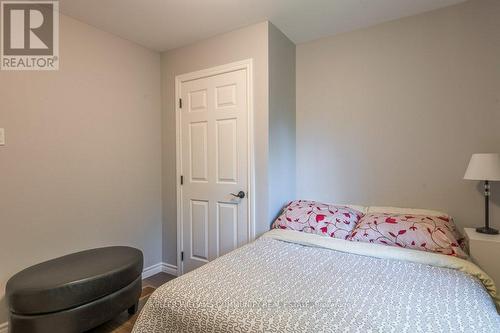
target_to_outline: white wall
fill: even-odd
[[[482,225],[484,212],[482,190],[478,183],[462,180],[470,155],[475,152],[500,152],[500,0],[472,0],[462,4],[361,30],[303,44],[297,46],[297,197],[335,202],[432,208],[446,211],[453,215],[460,226]],[[494,183],[493,191],[492,224],[500,228],[500,187]]]
[[[0,127],[6,129],[7,146],[0,146],[0,299],[3,299],[5,283],[10,276],[23,268],[48,259],[88,248],[115,245],[129,245],[143,249],[146,267],[161,262],[161,156],[160,55],[129,42],[88,26],[65,16],[60,17],[60,70],[51,72],[12,72],[0,71]],[[5,302],[0,307],[0,324],[8,319]]]
[[[283,33],[272,24],[269,24],[269,160],[268,164],[269,210],[268,221],[274,220],[284,205],[296,197],[296,167],[296,147],[295,143],[296,137],[296,128],[295,115],[296,111],[295,102],[296,98],[295,91],[295,57],[296,53],[295,46]]]
[[[176,204],[176,183],[175,158],[176,154],[175,131],[175,76],[236,61],[252,58],[254,62],[254,110],[255,138],[254,147],[255,151],[256,207],[256,231],[259,235],[270,227],[267,221],[268,204],[267,183],[268,145],[268,22],[264,22],[201,41],[189,46],[162,53],[161,60],[162,68],[163,150],[163,260],[167,263],[177,265]]]
[[[252,58],[254,66],[254,114],[255,186],[254,194],[256,199],[255,206],[256,232],[257,236],[269,230],[271,222],[285,202],[295,197],[295,45],[280,31],[267,21],[208,39],[189,46],[162,53],[163,145],[163,261],[173,265],[177,265],[176,189],[175,152],[176,148],[175,137],[175,76],[236,61]]]

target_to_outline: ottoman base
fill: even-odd
[[[136,280],[127,286],[111,294],[80,306],[62,311],[36,315],[25,315],[14,313],[10,313],[10,333],[25,333],[29,332],[44,333],[73,333],[83,332],[99,325],[115,317],[123,311],[128,309],[130,313],[137,310],[137,305],[142,289],[142,280],[140,275]]]

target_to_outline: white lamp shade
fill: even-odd
[[[494,153],[490,153],[488,154],[473,154],[471,158],[465,174],[463,179],[472,180],[481,180],[496,181],[500,181],[500,154]]]

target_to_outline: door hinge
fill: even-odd
[[[181,175],[180,178],[180,184],[183,185],[183,175]]]
[[[179,108],[182,108],[182,100],[180,97],[179,102]]]
[[[184,261],[184,253],[182,250],[181,255],[181,261]]]

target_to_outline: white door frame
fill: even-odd
[[[181,260],[181,253],[183,250],[182,191],[182,187],[180,183],[180,178],[182,174],[181,117],[181,109],[179,103],[181,96],[181,85],[183,82],[245,69],[247,74],[247,97],[248,101],[247,106],[248,110],[247,114],[248,120],[248,156],[247,160],[248,166],[248,187],[247,191],[248,209],[248,225],[249,243],[255,239],[255,216],[254,212],[255,204],[254,187],[255,189],[254,176],[255,167],[254,160],[254,119],[253,96],[253,59],[248,59],[202,70],[175,76],[175,98],[176,132],[176,181],[177,203],[177,276],[183,275],[183,264]]]

